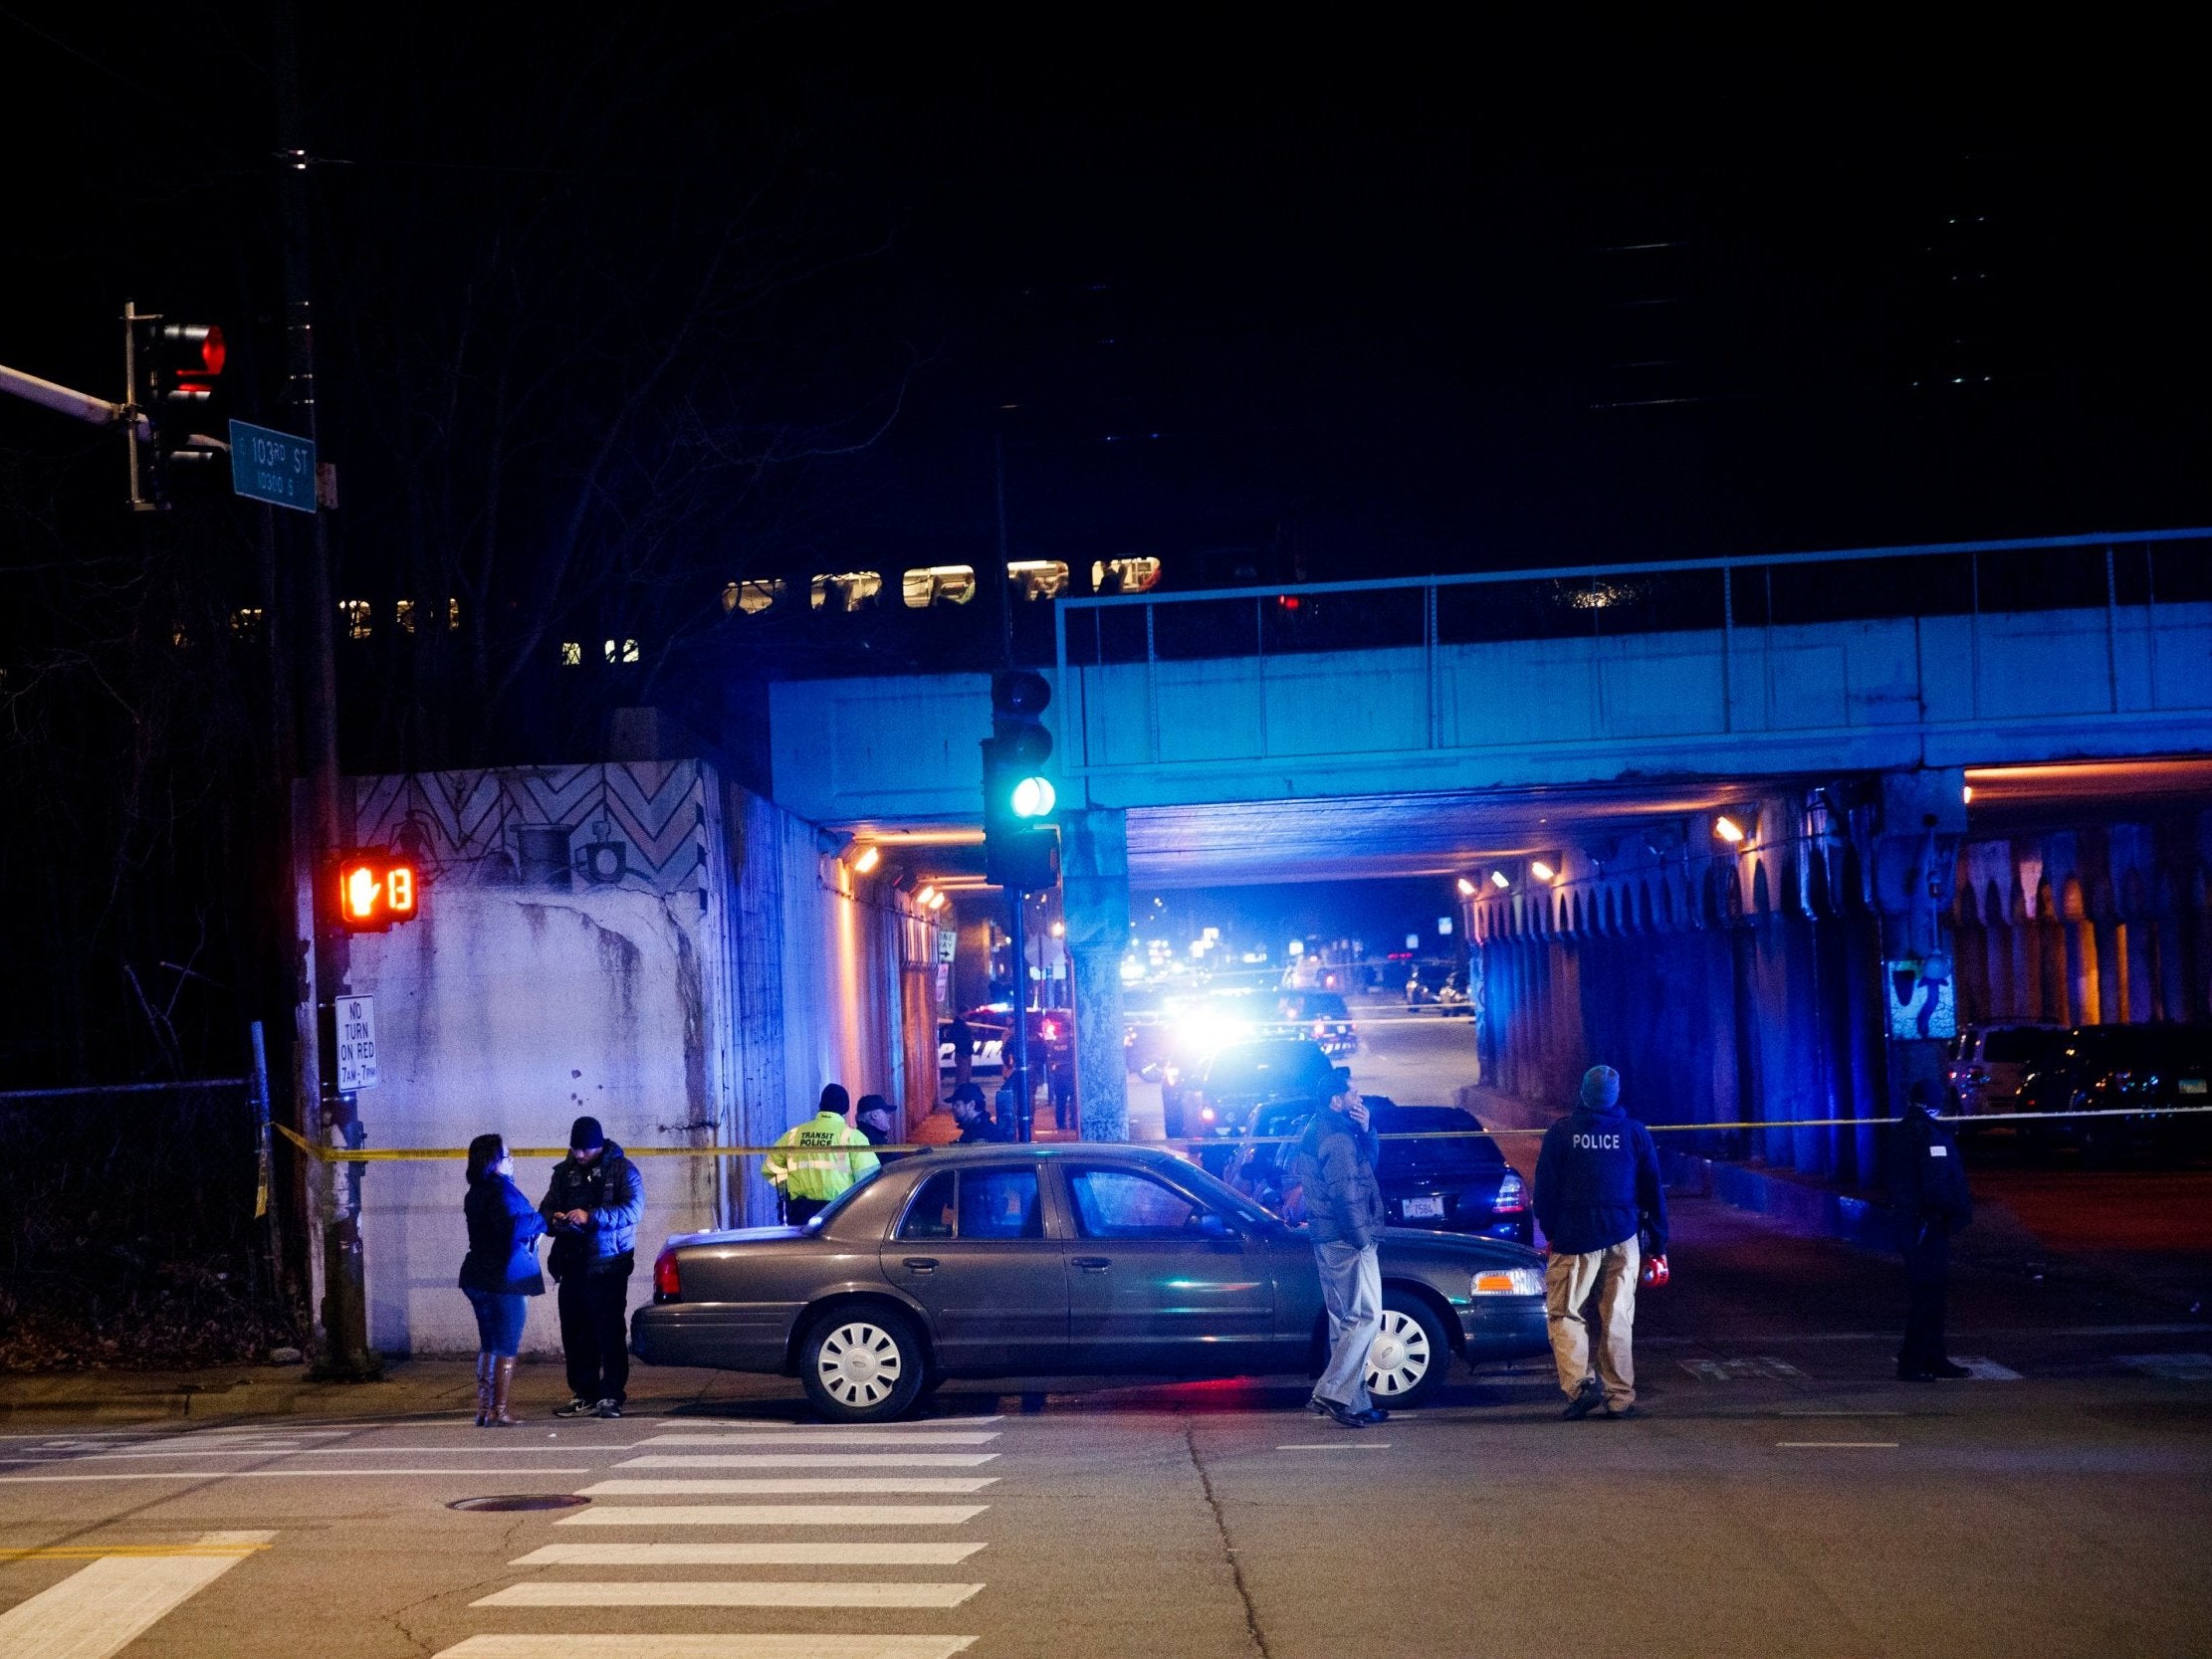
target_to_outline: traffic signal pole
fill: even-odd
[[[321,1064],[319,1004],[343,994],[349,961],[345,941],[319,925],[322,877],[350,839],[338,768],[330,537],[326,512],[319,504],[309,522],[307,557],[296,562],[290,620],[296,625],[298,727],[306,798],[295,820],[296,937],[299,949],[293,1073],[302,1136],[317,1147],[361,1145],[364,1137],[350,1101],[333,1093],[327,1102]],[[320,1372],[340,1380],[372,1380],[381,1370],[368,1345],[359,1204],[362,1163],[337,1165],[317,1157],[308,1170],[311,1296],[321,1339]],[[281,177],[279,181],[286,315],[287,402],[309,440],[319,440],[310,259],[309,153],[304,143],[296,6],[282,0],[274,9]]]
[[[1015,1102],[1015,1139],[1025,1143],[1033,1140],[1033,1092],[1030,1081],[1028,1015],[1028,970],[1025,935],[1025,893],[1015,887],[1006,891],[1010,906],[1009,947],[1014,978],[1013,996],[1013,1053],[1012,1068]]]

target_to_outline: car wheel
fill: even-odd
[[[883,1421],[897,1417],[911,1407],[922,1391],[925,1375],[921,1342],[911,1322],[901,1314],[879,1307],[834,1314],[819,1321],[808,1334],[800,1356],[800,1380],[810,1400],[826,1419],[843,1422]]]
[[[1442,1386],[1450,1371],[1451,1348],[1442,1322],[1423,1300],[1410,1294],[1387,1289],[1380,1329],[1368,1354],[1367,1386],[1376,1403],[1389,1408],[1421,1404]]]

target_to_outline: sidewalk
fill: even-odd
[[[197,1371],[99,1371],[0,1375],[0,1419],[20,1427],[88,1421],[120,1422],[186,1419],[196,1423],[273,1416],[411,1418],[465,1418],[474,1414],[475,1388],[472,1359],[393,1359],[381,1380],[361,1383],[315,1380],[304,1364],[216,1366]],[[787,1379],[702,1369],[638,1366],[631,1371],[628,1416],[681,1414],[704,1405],[790,1394]],[[568,1396],[557,1358],[524,1358],[514,1387],[516,1415],[553,1425],[550,1410]]]

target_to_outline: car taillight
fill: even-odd
[[[1517,1213],[1526,1209],[1526,1191],[1524,1182],[1516,1173],[1508,1172],[1500,1182],[1492,1210],[1499,1213]]]
[[[654,1267],[654,1284],[656,1295],[660,1300],[679,1300],[681,1293],[677,1256],[673,1247],[663,1248],[656,1259]]]

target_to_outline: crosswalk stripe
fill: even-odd
[[[706,1469],[828,1468],[911,1469],[974,1468],[997,1459],[998,1453],[867,1453],[795,1452],[753,1454],[647,1454],[623,1460],[614,1466],[620,1468]]]
[[[647,1544],[611,1543],[546,1545],[511,1562],[517,1566],[564,1565],[587,1566],[710,1566],[714,1565],[926,1566],[956,1565],[988,1547],[982,1542],[893,1542],[864,1540],[809,1543],[786,1542]]]
[[[581,1487],[581,1495],[593,1497],[641,1497],[728,1496],[747,1494],[826,1495],[895,1494],[971,1494],[996,1483],[996,1478],[899,1477],[868,1477],[842,1478],[770,1477],[766,1478],[612,1479]]]
[[[176,1607],[238,1564],[250,1552],[247,1547],[268,1544],[276,1534],[256,1531],[203,1533],[196,1545],[214,1553],[233,1546],[231,1553],[162,1556],[140,1555],[101,1558],[0,1614],[0,1659],[109,1659]]]
[[[962,1524],[985,1512],[987,1505],[670,1505],[662,1506],[595,1506],[561,1517],[557,1526],[639,1526],[903,1525],[930,1526]]]
[[[984,1587],[981,1583],[950,1582],[747,1580],[633,1580],[603,1581],[561,1580],[516,1584],[473,1602],[474,1607],[647,1607],[651,1606],[948,1608],[962,1604]]]
[[[648,1437],[641,1445],[738,1446],[827,1445],[919,1447],[957,1445],[981,1445],[1001,1437],[998,1431],[929,1432],[858,1428],[827,1428],[823,1429],[781,1429],[743,1434],[671,1434]]]
[[[714,1635],[476,1635],[441,1651],[435,1659],[605,1659],[610,1649],[618,1647],[624,1659],[951,1659],[975,1644],[976,1636],[787,1634]]]

